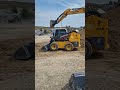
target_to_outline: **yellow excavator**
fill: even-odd
[[[69,32],[64,28],[57,28],[53,31],[55,31],[52,38],[51,39],[49,45],[48,45],[50,50],[54,51],[60,49],[65,49],[67,51],[72,51],[74,49],[78,49],[80,46],[80,34],[78,30],[76,30]],[[68,9],[61,14],[57,19],[58,20],[51,20],[50,23],[50,27],[53,28],[55,24],[57,24],[61,21],[68,15],[76,14],[83,13],[86,11],[84,10],[86,9],[82,8],[77,9],[79,8],[75,9],[77,8],[73,9]]]
[[[84,13],[87,15],[85,15],[86,17],[85,20],[86,18],[85,23],[86,23],[85,30],[85,54],[86,58],[88,58],[95,52],[99,50],[103,50],[109,48],[108,41],[108,19],[102,16],[100,12],[96,11],[88,10],[86,12],[84,7],[81,8],[68,9],[66,10],[55,20],[51,20],[50,23],[50,27],[53,28],[55,28],[53,27],[65,18],[67,17],[65,16],[76,14]]]

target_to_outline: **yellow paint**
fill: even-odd
[[[74,42],[78,42],[79,44],[79,46],[77,47],[73,47],[75,48],[79,48],[80,46],[80,34],[75,32],[73,32],[69,35],[68,40],[69,41],[58,41],[54,42],[57,43],[58,47],[58,48],[63,49],[64,49],[67,44]]]
[[[86,25],[85,29],[86,27],[85,33],[85,37],[89,39],[89,38],[94,37],[104,37],[105,41],[104,49],[105,47],[105,49],[109,48],[108,41],[108,20],[104,18],[102,18],[95,16],[88,16],[86,19]]]

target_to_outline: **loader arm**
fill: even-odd
[[[63,12],[56,20],[50,20],[50,27],[52,28],[57,24],[63,20],[65,18],[67,18],[65,17],[69,15],[76,14],[85,13],[85,8],[83,6],[82,8],[78,8],[68,9]]]

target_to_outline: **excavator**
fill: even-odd
[[[97,11],[89,10],[85,11],[85,9],[83,6],[82,8],[78,8],[68,9],[63,12],[56,20],[50,20],[50,27],[53,28],[54,28],[54,26],[60,22],[69,15],[79,14],[83,13],[87,14],[84,16],[86,17],[85,20],[86,18],[85,23],[86,23],[85,30],[85,58],[88,59],[91,55],[99,50],[103,50],[109,48],[108,39],[108,20],[107,18],[102,16],[101,13],[96,10]]]
[[[51,37],[50,42],[50,43],[44,46],[44,47],[46,51],[50,50],[55,51],[59,49],[63,49],[67,51],[71,51],[75,49],[79,49],[81,45],[80,44],[80,36],[81,38],[79,31],[80,30],[76,30],[68,32],[65,28],[57,28],[54,30],[53,37]],[[61,14],[57,19],[58,20],[51,20],[50,23],[50,27],[53,28],[54,28],[55,24],[57,24],[61,21],[68,15],[83,13],[85,12],[85,9],[83,8],[76,9],[76,8],[74,9],[68,9]]]

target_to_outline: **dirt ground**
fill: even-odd
[[[42,52],[40,49],[42,46],[49,42],[49,36],[36,36],[35,41],[36,39],[36,47],[35,51],[36,55],[35,68],[35,84],[36,90],[60,90],[64,88],[68,82],[72,73],[79,72],[84,72],[85,70],[85,61],[84,48],[80,48],[82,49],[77,51],[72,51],[68,52],[63,50],[55,51]]]
[[[85,62],[84,57],[84,49],[79,50],[81,51],[66,52],[61,50],[56,52],[41,52],[40,49],[45,43],[50,41],[49,40],[49,37],[47,36],[41,37],[36,37],[36,63],[35,61],[36,71],[35,79],[36,81],[36,90],[62,90],[71,90],[67,88],[66,88],[68,81],[70,77],[71,73],[84,71],[85,69],[86,75],[86,90],[120,90],[120,61],[118,57],[120,57],[120,52],[116,51],[109,50],[101,51],[93,55],[90,59]],[[44,38],[48,38],[48,39],[46,39]]]
[[[17,49],[19,47],[23,44],[24,40],[26,41],[26,40],[30,41],[32,40],[26,39],[27,40],[23,39],[25,40],[21,39],[17,39],[17,41],[16,41],[16,40],[0,41],[0,90],[15,90],[13,89],[17,88],[17,90],[28,90],[26,89],[30,90],[32,90],[30,89],[34,87],[34,60],[30,59],[32,60],[24,61],[18,60],[14,60],[14,58],[12,58],[12,55]],[[10,46],[10,43],[14,43],[15,44],[11,44]],[[15,43],[17,42],[18,42],[19,43]],[[9,45],[9,48],[8,46]]]
[[[32,24],[28,22],[24,22],[21,24],[7,24],[9,25],[3,24],[0,27],[1,30],[0,31],[1,36],[0,34],[0,90],[14,90],[16,87],[19,90],[26,90],[26,88],[33,88],[34,86],[34,61],[32,59],[27,61],[14,60],[14,58],[12,58],[12,56],[16,50],[24,44],[32,41],[32,33],[35,31],[31,31],[29,27],[29,25],[31,25]],[[25,25],[26,23],[26,27]],[[30,31],[32,32],[29,32]]]
[[[87,60],[86,63],[85,72],[86,70],[86,89],[89,90],[120,90],[120,57],[119,59],[120,55],[120,52],[108,51],[102,51],[100,52],[95,54],[90,58],[92,59]]]

